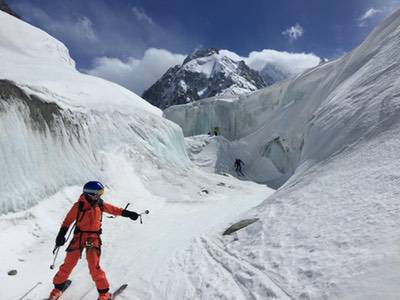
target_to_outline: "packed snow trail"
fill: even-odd
[[[149,209],[151,214],[143,216],[143,224],[122,218],[111,219],[103,218],[103,233],[102,265],[106,272],[113,288],[126,281],[130,287],[123,293],[122,299],[207,299],[206,294],[190,294],[190,284],[180,289],[171,289],[172,283],[177,282],[176,271],[180,266],[175,259],[190,251],[195,251],[192,245],[196,245],[200,239],[210,233],[221,233],[229,223],[238,218],[240,214],[264,200],[272,191],[264,186],[248,183],[242,183],[231,177],[209,174],[193,169],[189,177],[175,178],[172,184],[160,181],[152,183],[164,197],[147,194],[128,195],[115,190],[108,190],[104,197],[106,202],[109,198],[113,204],[124,206],[123,198],[132,203],[130,208],[139,211]],[[13,237],[0,259],[0,281],[8,287],[6,291],[0,290],[0,299],[15,299],[22,295],[21,291],[27,290],[36,282],[40,280],[43,284],[30,294],[30,299],[41,299],[48,294],[52,287],[51,280],[55,272],[48,269],[53,257],[51,253],[58,227],[64,215],[80,193],[81,187],[69,187],[27,211],[0,217],[1,228],[0,240],[6,241]],[[84,256],[70,278],[75,282],[63,297],[64,300],[86,299],[93,299],[98,294],[88,272]],[[8,269],[18,269],[18,273],[15,277],[3,275]],[[61,250],[56,268],[60,265],[65,253]],[[269,286],[272,291],[279,290],[273,286]],[[247,299],[236,295],[234,299]],[[184,291],[186,298],[178,294]],[[175,191],[181,185],[179,194]],[[196,178],[197,184],[191,181]]]

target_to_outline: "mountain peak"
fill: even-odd
[[[220,50],[216,48],[209,48],[205,49],[198,49],[193,52],[193,53],[186,57],[183,63],[183,65],[190,61],[191,61],[198,58],[210,56],[214,54],[219,54],[219,52]]]
[[[259,89],[267,86],[262,77],[255,71],[248,67],[244,61],[238,61],[233,59],[218,49],[214,48],[209,48],[195,51],[185,59],[182,65],[178,65],[170,69],[153,85],[143,93],[142,97],[159,108],[164,109],[172,105],[183,104],[214,96],[234,96],[255,91]]]

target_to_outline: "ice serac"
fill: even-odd
[[[187,57],[182,64],[171,68],[153,85],[143,93],[142,97],[154,105],[162,109],[177,104],[182,104],[217,95],[220,96],[238,95],[251,92],[267,86],[262,77],[255,71],[248,67],[244,61],[231,58],[227,51],[211,48],[209,49],[197,50]],[[268,80],[268,84],[272,83]]]
[[[186,169],[190,164],[185,152],[181,130],[173,123],[161,117],[161,111],[130,91],[110,82],[78,72],[64,45],[46,33],[20,20],[0,11],[0,56],[2,60],[0,68],[0,157],[0,214],[25,209],[30,207],[66,186],[84,183],[88,179],[98,178],[108,182],[109,171],[115,159],[125,160],[134,169],[140,169],[143,176],[153,168],[157,169],[165,165],[172,165],[181,170]],[[138,157],[134,161],[129,157]]]
[[[400,9],[390,16],[374,30],[361,45],[340,59],[322,64],[298,76],[293,80],[275,85],[223,105],[232,109],[226,114],[234,119],[235,130],[227,131],[233,141],[231,148],[247,163],[248,170],[254,177],[267,181],[272,181],[281,188],[270,198],[249,213],[247,218],[256,217],[261,220],[239,231],[236,237],[225,241],[222,247],[228,257],[239,257],[244,261],[237,270],[251,266],[277,280],[282,288],[296,299],[398,299],[400,288],[395,283],[400,277],[398,248],[400,232],[399,210],[400,109]],[[212,124],[227,124],[225,117],[218,113],[219,101],[206,100],[197,103],[173,107],[165,111],[166,117],[180,114],[185,117],[176,120],[187,133],[204,133],[202,113],[208,109]],[[259,278],[251,277],[249,285],[254,286]]]
[[[387,127],[396,120],[398,92],[395,84],[399,71],[396,46],[399,38],[396,13],[371,33],[365,42],[353,51],[340,59],[320,65],[298,76],[293,80],[281,82],[251,94],[229,99],[211,98],[195,103],[170,107],[164,111],[164,115],[181,126],[185,136],[205,134],[214,126],[220,126],[221,134],[231,140],[239,140],[231,146],[233,150],[239,152],[239,145],[249,145],[244,158],[251,164],[251,172],[258,181],[273,182],[273,186],[281,186],[303,162],[319,162],[342,150],[359,139],[368,137],[381,131],[384,123]],[[271,163],[275,166],[270,173],[262,169]]]
[[[263,78],[265,82],[269,85],[271,85],[275,83],[289,78],[294,77],[291,73],[275,64],[271,63],[266,63],[263,68],[259,71],[259,73]]]

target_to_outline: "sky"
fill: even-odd
[[[204,0],[63,0],[6,0],[10,7],[14,10],[26,21],[44,30],[64,43],[69,49],[72,57],[81,71],[109,79],[119,83],[139,94],[157,80],[170,67],[183,61],[184,57],[197,49],[213,47],[230,50],[244,59],[257,56],[265,58],[268,53],[280,54],[280,59],[292,65],[291,55],[303,55],[305,66],[315,60],[316,56],[331,59],[337,58],[359,45],[379,22],[400,6],[400,0],[245,0],[220,0],[216,1]]]

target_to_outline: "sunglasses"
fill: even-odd
[[[95,194],[89,193],[88,194],[91,198],[96,199],[100,198],[104,193],[104,189],[103,189],[99,191]]]

